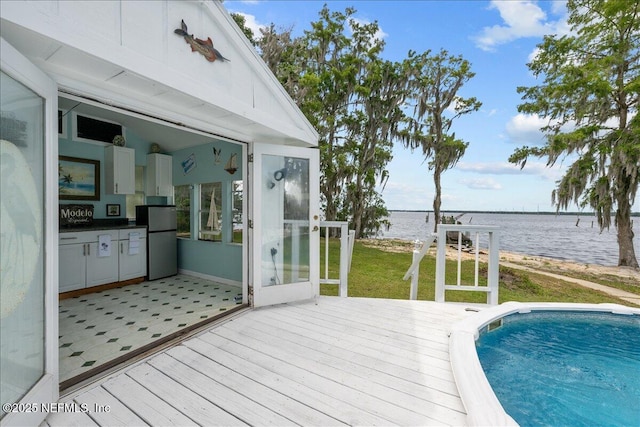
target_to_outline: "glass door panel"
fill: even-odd
[[[55,297],[56,293],[50,276],[57,276],[57,256],[50,253],[58,246],[51,243],[54,239],[52,206],[46,204],[57,199],[56,181],[47,178],[56,159],[46,159],[58,150],[49,150],[54,135],[55,84],[4,41],[0,40],[2,44],[2,69],[0,73],[0,235],[0,401],[4,404],[24,403],[30,405],[54,401],[57,397],[57,338]],[[14,412],[4,405],[0,416],[7,425],[38,424],[45,414],[23,411]]]
[[[268,174],[266,185],[262,186],[262,203],[261,214],[263,227],[262,232],[264,245],[263,256],[263,269],[262,286],[281,285],[309,281],[309,194],[309,159],[263,155],[263,168]]]
[[[311,298],[317,295],[317,264],[314,260],[317,255],[318,224],[318,184],[317,150],[289,147],[261,146],[254,151],[254,156],[259,164],[255,164],[254,205],[256,209],[254,233],[254,257],[256,261],[253,274],[254,284],[255,305],[264,305]]]

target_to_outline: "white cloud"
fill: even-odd
[[[555,181],[561,177],[564,169],[562,163],[558,163],[552,167],[548,167],[545,163],[537,161],[528,161],[525,167],[521,169],[520,166],[512,164],[508,162],[491,162],[487,163],[479,162],[459,162],[456,166],[456,170],[485,175],[531,175],[540,176],[548,180]]]
[[[387,36],[388,38],[388,34],[384,32],[380,26],[378,24],[378,29],[374,35],[373,38],[375,40],[384,40]],[[353,21],[362,26],[371,24],[371,22],[367,20],[358,18],[351,18]]]
[[[533,51],[529,54],[528,59],[529,62],[533,62],[537,57],[541,51],[537,46]]]
[[[520,113],[512,117],[506,125],[506,131],[509,142],[525,145],[538,145],[543,144],[545,140],[544,135],[540,129],[548,124],[547,120],[535,114],[524,114]]]
[[[253,33],[254,39],[260,39],[262,36],[260,29],[264,29],[268,26],[258,23],[255,16],[241,12],[232,12],[243,16],[245,19],[245,26],[250,29],[251,29]]]
[[[546,139],[544,134],[540,129],[548,125],[556,125],[560,122],[556,120],[550,120],[535,114],[525,114],[519,113],[511,118],[505,127],[507,142],[515,143],[519,145],[541,145],[545,143]],[[575,121],[569,121],[560,127],[560,132],[570,132],[574,130],[576,125]],[[609,120],[606,124],[615,126],[615,120]]]
[[[481,174],[492,174],[496,175],[515,174],[521,173],[519,167],[508,162],[476,163],[461,162],[456,165],[456,169],[469,172],[473,172]]]
[[[498,182],[492,178],[488,177],[479,177],[477,178],[464,178],[459,180],[459,184],[465,185],[469,188],[475,190],[498,190],[502,189],[502,185]]]
[[[501,1],[493,0],[488,8],[498,10],[503,21],[503,25],[496,25],[489,27],[484,27],[480,35],[473,38],[477,46],[481,49],[488,51],[494,50],[496,46],[507,43],[520,38],[527,37],[539,37],[549,34],[555,34],[566,31],[566,18],[564,15],[559,20],[553,21],[549,21],[546,13],[540,8],[536,2],[530,1]],[[564,9],[560,6],[553,3],[552,12],[557,13]]]

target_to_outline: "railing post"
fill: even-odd
[[[446,244],[446,230],[438,224],[437,237],[436,269],[435,286],[435,302],[445,302],[445,278]]]
[[[410,298],[410,300],[417,300],[418,285],[419,273],[419,263],[415,268],[411,275]],[[419,239],[414,242],[414,248],[413,252],[412,263],[416,263],[421,256],[420,253],[421,251]]]
[[[344,222],[341,226],[340,249],[340,273],[339,296],[342,297],[347,297],[348,289],[349,254],[349,237],[348,224]]]
[[[490,290],[487,296],[487,303],[491,305],[498,305],[499,273],[499,233],[491,231],[489,233],[489,252],[488,261],[487,284]]]
[[[352,256],[354,231],[348,231],[348,222],[336,221],[321,221],[319,226],[325,229],[324,272],[324,277],[320,277],[320,284],[338,284],[338,295],[341,297],[348,297],[348,276]],[[339,279],[329,279],[329,258],[330,228],[340,228],[341,232],[340,241],[340,254]]]

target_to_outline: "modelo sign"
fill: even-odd
[[[59,220],[61,226],[80,225],[88,225],[92,224],[93,220],[94,206],[89,204],[68,204],[68,205],[59,205]]]

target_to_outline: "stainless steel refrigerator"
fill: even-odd
[[[176,207],[173,205],[141,205],[136,207],[136,225],[143,225],[147,226],[147,272],[149,280],[153,280],[178,274],[177,273],[177,245],[176,230],[177,226],[176,217]]]

